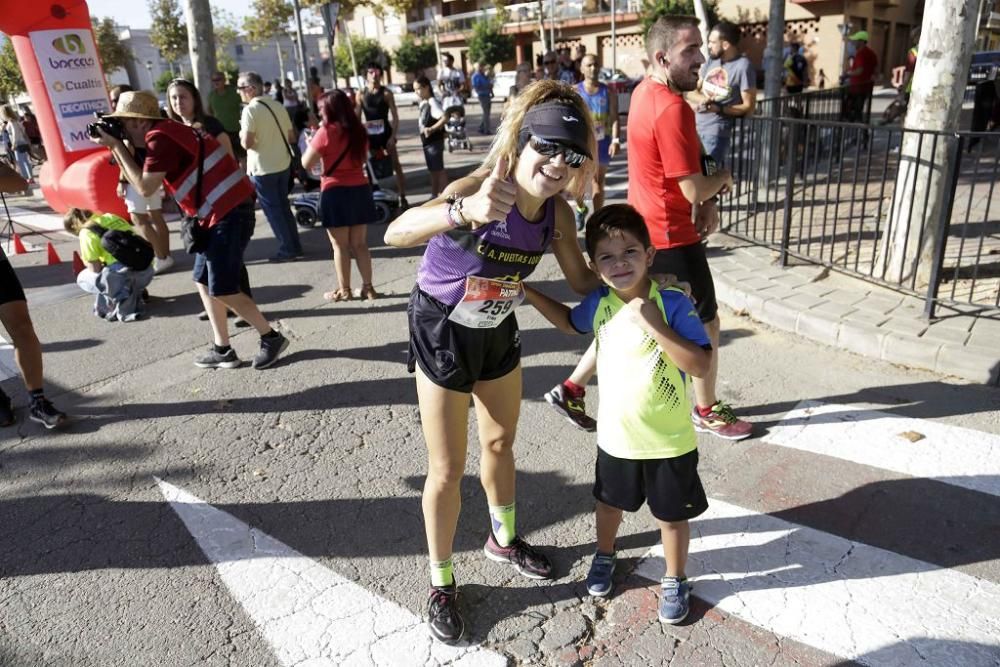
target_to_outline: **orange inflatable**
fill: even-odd
[[[86,125],[92,121],[94,111],[110,111],[110,102],[102,69],[97,54],[88,7],[83,0],[42,1],[38,4],[6,0],[0,16],[0,30],[11,39],[38,122],[48,159],[42,167],[39,178],[43,195],[53,209],[59,212],[75,207],[127,216],[124,202],[115,194],[119,169],[111,163],[109,151],[90,142],[86,135]]]

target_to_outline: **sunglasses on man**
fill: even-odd
[[[553,158],[561,153],[567,166],[574,168],[580,168],[588,158],[587,156],[559,142],[549,140],[535,136],[531,136],[528,143],[535,152],[546,157]]]

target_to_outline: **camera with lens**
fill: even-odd
[[[100,112],[95,112],[96,121],[87,125],[86,129],[89,136],[93,138],[99,138],[99,129],[105,133],[120,140],[124,141],[126,137],[125,128],[123,123],[119,118],[109,117]]]

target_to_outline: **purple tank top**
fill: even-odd
[[[515,207],[504,220],[474,229],[457,229],[435,236],[429,241],[417,274],[417,285],[422,291],[449,306],[458,305],[465,293],[466,276],[475,276],[506,280],[523,280],[536,268],[552,239],[554,227],[554,197],[544,203],[544,215],[539,222],[528,222]]]

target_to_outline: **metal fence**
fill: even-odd
[[[1000,309],[1000,194],[995,187],[1000,176],[1000,133],[946,133],[792,118],[750,117],[736,123],[727,164],[734,174],[734,190],[719,203],[723,229],[742,238],[778,249],[783,265],[792,257],[819,264],[925,298],[927,316],[931,318],[938,303],[970,304],[987,309]],[[945,179],[945,195],[941,201],[932,201],[926,185],[932,179]]]
[[[775,115],[785,118],[799,118],[820,121],[850,121],[870,123],[872,91],[859,95],[851,95],[847,86],[807,91],[758,100],[754,113],[759,116],[771,116]],[[849,116],[853,111],[854,115],[853,119]]]

